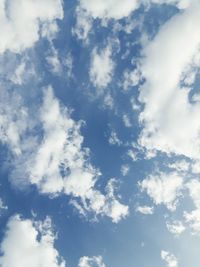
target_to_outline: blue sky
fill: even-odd
[[[3,0],[0,4],[0,29],[1,33],[0,48],[0,153],[0,266],[5,267],[193,267],[199,267],[200,223],[200,122],[199,118],[200,110],[199,75],[200,63],[200,4],[198,0],[77,0]]]

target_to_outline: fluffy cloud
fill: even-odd
[[[184,212],[184,217],[187,223],[189,223],[189,227],[191,228],[193,234],[198,235],[200,235],[200,209],[196,209],[190,212]]]
[[[94,18],[109,19],[120,19],[127,16],[136,9],[138,8],[138,0],[124,0],[123,2],[120,0],[96,0],[95,2],[92,0],[80,0],[80,5],[82,9],[86,10],[88,14]]]
[[[184,232],[185,231],[185,227],[181,221],[172,221],[174,222],[169,223],[171,222],[167,222],[166,224],[168,231],[175,235],[176,236],[177,236]]]
[[[8,209],[8,208],[4,203],[2,199],[0,197],[0,216],[2,212]]]
[[[105,263],[104,265],[103,260],[101,256],[97,256],[91,257],[83,256],[85,257],[81,257],[79,261],[78,267],[105,267]]]
[[[109,137],[108,141],[110,145],[118,145],[118,146],[122,145],[122,141],[118,138],[117,133],[115,131],[111,131],[110,137]]]
[[[185,86],[181,86],[188,75],[190,75],[194,65],[199,67],[199,56],[200,36],[199,32],[200,20],[200,3],[192,0],[190,6],[183,12],[179,13],[173,17],[161,27],[155,38],[147,44],[143,51],[144,59],[142,62],[142,72],[146,82],[141,86],[139,100],[146,105],[143,111],[140,115],[140,121],[144,128],[141,134],[139,142],[144,147],[152,151],[161,151],[169,154],[173,153],[186,156],[193,159],[199,159],[200,155],[200,143],[199,139],[200,125],[199,117],[200,109],[200,105],[198,101],[189,101],[189,94],[192,88]]]
[[[160,173],[157,175],[151,175],[139,183],[139,184],[141,191],[145,191],[151,198],[156,205],[163,204],[170,210],[173,211],[175,210],[178,202],[178,198],[179,198],[181,194],[181,190],[183,189],[183,179],[176,173],[171,173],[167,174],[165,173]]]
[[[108,85],[111,81],[114,69],[114,63],[112,59],[112,50],[109,44],[106,48],[98,52],[96,48],[93,50],[92,55],[90,69],[90,79],[94,86],[100,88],[104,88],[108,86]]]
[[[34,115],[31,108],[25,107],[22,100],[15,95],[10,100],[9,95],[1,99],[3,100],[0,111],[0,124],[2,129],[0,137],[2,142],[8,145],[12,153],[13,160],[12,161],[13,165],[11,179],[12,183],[21,188],[30,184],[35,185],[41,193],[56,196],[64,193],[77,199],[79,205],[86,212],[91,212],[95,214],[107,215],[115,222],[117,222],[128,214],[128,207],[120,203],[114,195],[114,184],[112,179],[107,186],[107,194],[105,195],[95,189],[95,185],[99,177],[100,173],[97,169],[90,164],[89,153],[89,149],[82,147],[83,137],[80,132],[81,122],[74,121],[71,117],[70,111],[60,103],[54,95],[52,88],[50,86],[44,90],[42,105]]]
[[[189,191],[189,194],[196,208],[193,211],[189,212],[184,211],[184,217],[187,223],[189,223],[190,228],[192,229],[193,233],[199,235],[200,233],[200,181],[195,179],[192,180],[186,184],[187,187]]]
[[[178,267],[178,262],[175,256],[174,255],[169,253],[169,252],[162,250],[161,253],[161,257],[167,264],[167,266],[165,267]]]
[[[59,255],[58,251],[55,249],[54,244],[55,236],[52,230],[51,225],[51,221],[48,217],[44,222],[35,222],[31,220],[27,219],[22,219],[18,214],[9,220],[5,234],[4,238],[1,244],[1,253],[3,253],[0,258],[0,265],[3,267],[28,267],[39,267],[43,266],[54,267],[64,267],[66,266],[65,262]]]
[[[146,215],[150,215],[154,213],[154,207],[146,206],[138,206],[136,209],[136,211]]]
[[[134,86],[137,86],[139,83],[141,78],[140,74],[141,75],[139,71],[137,70],[139,69],[134,69],[133,71],[127,70],[125,70],[123,79],[123,88],[124,90],[128,90],[130,88]]]
[[[57,31],[56,19],[63,19],[63,13],[62,4],[61,0],[17,0],[7,1],[9,0],[3,0],[0,4],[0,29],[1,33],[0,48],[0,54],[8,50],[17,53],[21,52],[23,50],[32,46],[39,40],[40,36],[49,36],[53,34]]]

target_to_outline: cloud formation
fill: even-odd
[[[177,204],[178,204],[178,200],[181,195],[181,191],[183,188],[183,178],[182,178],[176,173],[158,173],[160,174],[151,175],[139,183],[140,188],[142,192],[146,192],[156,205],[160,205],[161,204],[165,205],[168,209],[172,211],[176,210]]]
[[[10,1],[6,0],[2,0],[0,4],[0,29],[1,33],[0,48],[0,53],[3,53],[7,50],[17,53],[22,51],[27,48],[31,47],[39,40],[40,36],[45,36],[49,37],[57,31],[56,19],[63,19],[63,11],[62,4],[61,0],[42,0],[44,1],[36,0],[14,0]]]
[[[144,128],[140,136],[139,143],[144,147],[151,151],[161,151],[170,154],[183,155],[192,159],[199,159],[200,151],[200,144],[199,140],[200,124],[199,118],[200,106],[199,101],[189,101],[189,95],[193,89],[190,86],[182,85],[187,77],[193,71],[193,66],[199,66],[199,56],[200,36],[198,31],[200,23],[200,3],[194,0],[185,11],[174,16],[161,27],[158,33],[153,40],[149,42],[143,50],[144,59],[141,67],[143,75],[146,81],[140,89],[139,99],[145,106],[143,111],[140,115],[140,121]],[[180,24],[182,29],[180,32]],[[191,68],[187,69],[189,65]]]
[[[78,267],[105,267],[105,263],[104,265],[103,260],[101,256],[95,256],[91,257],[83,256],[85,257],[81,257],[79,261]]]
[[[32,113],[32,108],[30,109],[24,105],[21,98],[17,99],[15,94],[14,100],[6,98],[8,102],[2,102],[1,123],[2,130],[0,135],[1,141],[8,145],[12,153],[13,163],[11,181],[14,185],[20,188],[31,184],[36,186],[40,193],[50,195],[55,197],[64,194],[69,195],[73,198],[76,198],[76,206],[78,202],[84,211],[82,214],[89,212],[96,214],[105,215],[109,216],[116,223],[128,215],[128,207],[120,203],[114,194],[114,180],[112,179],[108,182],[106,196],[94,188],[101,173],[90,162],[89,149],[83,147],[83,137],[80,131],[83,122],[77,122],[72,119],[70,110],[63,106],[54,95],[53,89],[49,87],[44,89],[43,99],[40,107],[34,115]],[[13,109],[9,109],[9,101],[17,107],[17,112]],[[40,129],[39,133],[35,129]]]
[[[60,256],[58,252],[54,247],[55,235],[53,232],[50,218],[47,217],[45,221],[41,222],[36,222],[29,219],[23,219],[18,215],[14,215],[16,216],[11,217],[7,225],[7,229],[3,240],[1,244],[1,253],[3,253],[0,257],[0,265],[3,267],[28,267],[39,267],[43,266],[54,267],[65,267],[66,265],[65,261]]]

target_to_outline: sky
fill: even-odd
[[[196,0],[20,0],[0,0],[0,215],[0,267],[199,267],[200,227],[200,34],[200,1]]]

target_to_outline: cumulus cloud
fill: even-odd
[[[63,13],[62,4],[61,0],[42,0],[44,1],[36,0],[12,0],[14,1],[3,0],[0,4],[0,29],[1,33],[0,48],[0,53],[3,53],[7,50],[18,53],[27,48],[29,48],[35,44],[39,40],[40,36],[49,36],[53,34],[57,31],[56,19],[63,19]]]
[[[176,257],[172,254],[166,251],[162,250],[161,253],[161,257],[166,263],[167,264],[166,267],[178,267],[178,261]]]
[[[200,233],[200,181],[196,179],[194,179],[192,180],[186,184],[187,189],[188,187],[189,193],[189,194],[196,208],[193,211],[189,212],[184,211],[184,217],[189,226],[192,230],[193,234],[195,234],[199,235]]]
[[[114,63],[112,59],[112,50],[109,44],[107,47],[99,51],[95,48],[92,53],[90,69],[90,79],[94,86],[98,88],[104,88],[108,86],[112,79],[114,68]]]
[[[102,256],[96,256],[90,257],[84,256],[80,258],[79,262],[78,267],[105,267],[105,263],[104,265]]]
[[[144,127],[139,139],[139,143],[148,150],[165,152],[171,154],[183,155],[193,159],[199,159],[200,151],[200,144],[199,140],[200,124],[199,118],[200,106],[199,102],[190,102],[189,97],[192,88],[181,85],[183,78],[186,74],[188,65],[194,66],[199,66],[199,56],[200,36],[199,32],[200,18],[200,3],[197,1],[191,1],[188,8],[174,16],[161,27],[158,33],[153,40],[148,43],[143,50],[144,59],[142,61],[141,69],[146,82],[141,86],[140,91],[139,99],[145,106],[143,111],[140,115],[140,121]]]
[[[129,15],[135,10],[138,8],[139,4],[138,5],[139,0],[126,0],[122,2],[123,1],[117,0],[96,0],[95,2],[91,0],[80,0],[80,5],[82,9],[86,10],[88,14],[94,18],[109,19],[120,19]]]
[[[146,215],[152,215],[154,212],[154,207],[146,206],[138,206],[136,209],[136,211]]]
[[[153,201],[156,205],[164,204],[168,209],[172,211],[176,210],[177,205],[178,203],[178,199],[181,195],[181,191],[183,188],[183,178],[181,178],[178,174],[174,172],[175,173],[160,173],[155,175],[151,175],[139,183],[139,184],[141,191],[145,191]]]
[[[184,232],[186,228],[185,227],[181,221],[174,221],[172,222],[166,222],[166,225],[169,232],[170,232],[176,236],[177,236]]]
[[[18,215],[11,217],[7,225],[7,229],[3,240],[1,244],[1,248],[0,265],[3,267],[28,267],[39,267],[43,266],[54,267],[65,267],[66,265],[65,261],[60,256],[58,252],[54,246],[54,242],[56,237],[52,229],[51,222],[50,218],[47,217],[45,221],[41,222],[36,222],[29,219],[23,219]]]
[[[77,122],[72,119],[70,110],[63,106],[54,95],[52,87],[44,88],[43,100],[40,108],[33,115],[32,108],[26,107],[21,98],[17,95],[7,94],[1,99],[2,103],[0,111],[0,124],[2,129],[0,137],[1,141],[9,146],[13,159],[12,158],[13,169],[12,167],[11,181],[14,185],[20,188],[31,184],[37,187],[40,193],[49,194],[56,197],[61,194],[66,194],[77,200],[85,212],[91,212],[95,214],[107,215],[115,222],[116,222],[128,215],[128,207],[120,203],[114,195],[114,184],[111,179],[108,183],[106,195],[95,189],[95,185],[101,173],[90,163],[89,149],[83,147],[83,137],[80,131],[83,122]]]

